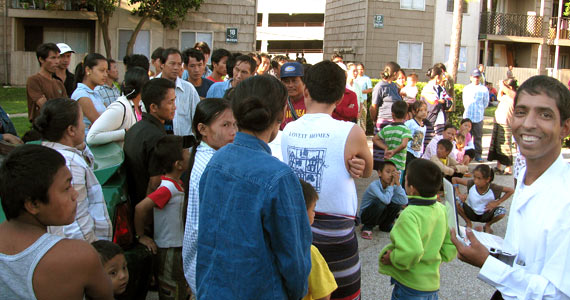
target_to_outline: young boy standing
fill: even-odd
[[[362,198],[360,213],[361,221],[363,224],[361,237],[365,239],[372,239],[372,231],[373,227],[378,225],[381,231],[390,232],[394,221],[403,206],[408,202],[405,190],[400,185],[400,173],[393,162],[386,161],[380,165],[380,169],[378,170],[379,180],[373,181],[366,190]]]
[[[384,159],[394,163],[398,171],[403,172],[405,168],[408,142],[412,137],[410,130],[404,123],[408,107],[407,103],[403,101],[397,101],[391,106],[392,117],[394,122],[384,127],[378,134],[374,136],[372,140],[375,145],[384,150]]]
[[[437,201],[437,195],[442,183],[442,175],[437,166],[432,162],[425,160],[414,160],[409,165],[407,170],[405,187],[408,195],[408,207],[403,210],[390,233],[391,243],[384,247],[379,256],[379,272],[391,276],[391,282],[394,286],[392,297],[401,293],[423,299],[436,299],[440,284],[439,268],[442,261],[449,262],[457,255],[455,247],[451,242],[448,224],[446,207]],[[426,177],[425,174],[434,174]]]
[[[337,284],[326,262],[317,248],[313,245],[311,245],[311,270],[308,278],[309,282],[308,293],[302,300],[325,299],[329,299],[332,292],[337,288]],[[300,181],[305,201],[310,224],[313,224],[315,216],[315,207],[318,199],[318,195],[314,188],[310,184],[303,180]]]
[[[76,201],[78,194],[71,184],[72,176],[62,155],[53,149],[38,145],[22,145],[13,150],[0,167],[0,196],[7,221],[0,223],[0,297],[4,299],[112,299],[112,289],[110,280],[105,273],[96,251],[84,240],[67,239],[47,233],[47,226],[61,226],[71,224],[75,219]]]
[[[140,243],[144,245],[154,254],[158,254],[158,275],[159,295],[161,299],[186,299],[188,295],[188,287],[184,276],[182,264],[182,249],[184,222],[184,192],[180,178],[183,172],[188,169],[189,155],[188,149],[183,149],[183,137],[169,135],[160,139],[155,147],[154,152],[157,162],[164,168],[160,186],[137,205],[135,209],[135,229]],[[154,240],[145,234],[144,228],[152,213],[154,222]]]

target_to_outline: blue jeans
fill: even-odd
[[[438,300],[438,291],[426,292],[420,291],[407,287],[403,285],[391,277],[391,282],[394,286],[391,299],[394,300]]]

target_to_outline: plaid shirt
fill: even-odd
[[[84,240],[90,243],[97,240],[112,240],[112,225],[109,217],[106,203],[103,196],[102,189],[93,171],[93,155],[87,146],[84,151],[54,142],[43,141],[42,145],[56,150],[66,158],[66,165],[72,173],[72,185],[78,193],[76,214],[74,223],[64,226],[49,226],[47,232],[72,239],[79,239]]]
[[[488,90],[485,86],[479,85],[474,85],[472,83],[464,87],[462,99],[463,99],[463,105],[465,109],[463,116],[463,118],[468,118],[474,123],[478,123],[483,121],[485,108],[488,106],[489,100],[489,94]]]
[[[117,100],[117,99],[120,95],[120,91],[115,84],[114,82],[110,88],[107,84],[102,85],[98,86],[94,89],[100,96],[103,100],[105,107],[107,107],[113,102]]]
[[[204,142],[201,142],[197,149],[190,179],[186,221],[184,233],[182,254],[183,258],[183,267],[185,276],[194,294],[197,292],[196,287],[196,271],[198,230],[199,216],[199,184],[201,176],[206,167],[206,166],[216,151]]]

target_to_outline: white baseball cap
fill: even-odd
[[[75,53],[75,51],[68,45],[64,43],[58,43],[57,46],[59,48],[60,52],[60,54],[62,54],[70,52]]]

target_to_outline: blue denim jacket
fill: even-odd
[[[310,247],[312,236],[301,187],[298,178],[288,166],[270,155],[271,151],[266,143],[249,134],[238,132],[233,143],[225,146],[215,153],[202,175],[199,186],[200,198],[197,268],[197,299],[301,299],[307,292],[308,278],[311,267]]]

